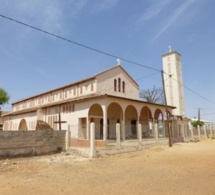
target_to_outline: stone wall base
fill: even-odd
[[[185,142],[184,141],[184,137],[171,137],[172,144],[173,143]]]
[[[71,138],[70,141],[70,146],[79,147],[90,147],[90,140],[83,139],[79,139]],[[95,147],[104,147],[106,144],[107,143],[103,140],[95,140]]]

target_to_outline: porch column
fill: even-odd
[[[107,112],[106,107],[104,107],[103,112],[104,113],[103,118],[103,140],[106,141],[107,139],[107,128],[108,130],[107,124],[108,126],[107,121]]]

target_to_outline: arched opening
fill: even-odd
[[[165,137],[165,133],[163,121],[163,115],[160,109],[157,109],[155,112],[155,116],[154,117],[156,123],[157,121],[158,127],[158,137],[161,137],[159,138],[164,137]]]
[[[139,122],[142,126],[142,134],[143,138],[153,138],[154,136],[153,123],[153,119],[151,111],[149,108],[145,106],[145,107],[142,108],[140,113]]]
[[[121,122],[123,118],[123,114],[121,106],[117,103],[112,103],[108,106],[107,111],[108,128],[108,130],[107,135],[108,139],[115,139],[116,137],[116,123],[121,123]]]
[[[20,122],[18,130],[23,131],[28,130],[27,125],[27,123],[25,119],[22,119]]]
[[[95,138],[98,139],[103,139],[103,112],[102,108],[99,104],[95,104],[91,106],[89,110],[88,116],[90,124],[92,122],[96,123],[95,124]],[[86,130],[85,131],[86,133]]]
[[[137,138],[137,112],[134,106],[131,105],[127,106],[127,107],[125,111],[125,137],[126,139]]]

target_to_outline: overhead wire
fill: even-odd
[[[93,51],[116,59],[120,58],[119,59],[125,62],[139,66],[145,68],[153,70],[158,72],[162,72],[161,70],[138,63],[121,57],[113,54],[108,53],[104,51],[91,47],[78,42],[72,40],[61,36],[47,31],[42,29],[28,24],[12,18],[4,15],[2,14],[0,14],[0,17],[22,25],[30,28],[41,32],[57,38],[62,40],[76,45]],[[215,102],[212,101],[196,92],[183,84],[177,80],[172,77],[174,80],[182,85],[187,89],[198,96],[211,103],[215,104]],[[168,73],[163,72],[163,73],[168,75],[170,77],[172,76],[167,74]]]
[[[146,66],[136,62],[123,58],[119,56],[114,55],[103,51],[89,46],[83,44],[61,36],[55,34],[44,30],[40,28],[38,28],[23,22],[17,20],[6,16],[1,14],[0,15],[1,17],[9,20],[20,24],[28,27],[33,29],[44,33],[60,39],[71,43],[90,50],[94,51],[98,53],[100,53],[113,58],[118,59],[118,58],[123,61],[126,62],[137,65],[138,66],[153,70],[160,72],[161,71],[157,69],[152,67]]]
[[[171,76],[172,79],[183,86],[185,88],[198,96],[207,101],[213,104],[215,104],[215,102],[214,102],[207,98],[196,92],[190,88],[186,86],[182,83],[173,77]],[[168,75],[168,74],[164,72],[164,73]]]

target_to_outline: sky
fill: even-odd
[[[16,0],[0,0],[0,14],[49,32],[73,41],[115,56],[135,62],[143,66],[138,66],[121,60],[121,65],[139,85],[140,90],[145,89],[150,89],[154,86],[162,87],[161,74],[158,70],[162,70],[162,55],[168,52],[168,45],[181,54],[185,98],[186,116],[190,118],[198,116],[198,109],[200,107],[201,119],[215,121],[215,91],[214,87],[215,79],[215,0],[209,0],[103,0],[34,0],[30,1]],[[12,102],[56,88],[94,75],[117,65],[116,58],[105,55],[35,30],[4,18],[0,17],[0,87],[7,91],[11,97],[9,104],[4,105],[2,110],[10,110]]]

